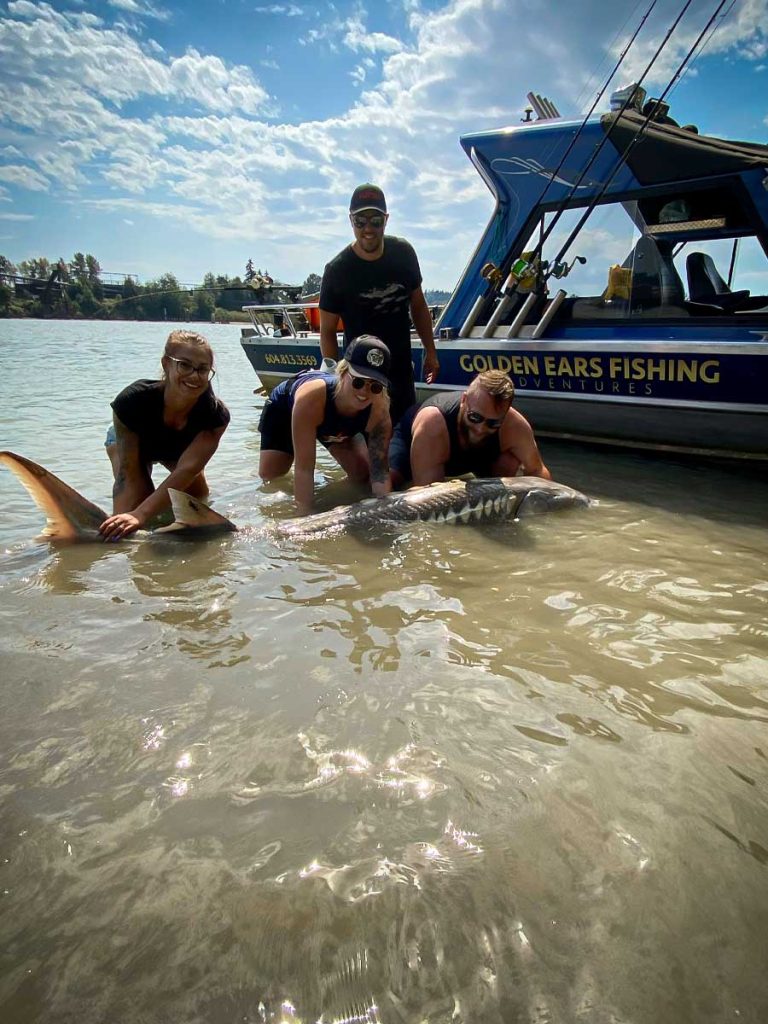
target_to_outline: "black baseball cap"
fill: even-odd
[[[366,210],[374,210],[385,215],[387,214],[387,209],[386,202],[383,191],[376,185],[369,183],[365,183],[357,187],[354,191],[350,201],[349,213],[353,215]]]
[[[389,388],[390,382],[389,377],[391,365],[391,356],[388,347],[377,337],[370,335],[362,335],[351,341],[344,354],[344,358],[348,364],[351,375],[376,380]]]

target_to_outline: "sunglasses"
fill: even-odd
[[[166,357],[177,365],[177,369],[180,376],[190,376],[195,373],[210,381],[215,375],[215,370],[208,364],[194,365],[186,360],[177,358],[166,354]]]
[[[352,215],[351,219],[354,226],[359,229],[362,229],[369,226],[375,229],[380,229],[384,226],[386,218],[381,215],[376,215],[368,217],[360,215]]]
[[[384,386],[383,384],[377,381],[362,377],[351,377],[352,387],[356,390],[361,390],[368,385],[372,394],[377,395],[382,393]]]
[[[489,429],[494,430],[498,430],[502,425],[504,417],[485,417],[479,413],[473,410],[466,411],[466,417],[469,422],[475,425],[486,424]]]

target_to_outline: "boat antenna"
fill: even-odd
[[[613,169],[600,190],[593,198],[552,262],[549,270],[544,277],[545,281],[553,272],[562,263],[563,258],[596,206],[606,193],[621,168],[626,162],[631,151],[640,139],[659,110],[666,96],[681,76],[699,45],[729,0],[720,0],[713,13],[685,56],[660,96],[650,102],[647,114],[616,163]],[[539,252],[544,241],[551,230],[555,219],[538,243]],[[616,113],[612,129],[618,122],[623,110]],[[730,9],[735,5],[735,0],[730,0]],[[556,219],[563,211],[564,207],[560,207]],[[691,1],[689,0],[684,9],[688,7]]]

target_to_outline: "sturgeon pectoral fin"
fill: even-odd
[[[41,536],[49,540],[64,541],[93,540],[102,522],[107,518],[107,514],[42,466],[15,453],[4,451],[0,453],[0,462],[13,472],[37,505],[46,516],[47,522]]]
[[[168,491],[172,506],[175,521],[167,527],[163,527],[154,532],[179,532],[184,530],[229,531],[236,531],[237,527],[229,520],[198,499],[178,490],[169,487]]]

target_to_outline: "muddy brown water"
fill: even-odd
[[[0,655],[0,1019],[11,1022],[401,1022],[569,1022],[645,1024],[768,1020],[765,970],[768,929],[768,478],[747,469],[541,443],[554,475],[599,499],[594,509],[485,528],[414,526],[392,537],[279,542],[259,530],[195,545],[162,541],[53,550],[31,543],[41,518],[10,472],[0,471]],[[39,461],[106,507],[111,480],[102,445],[110,397],[133,378],[155,375],[166,329],[158,324],[1,322],[0,444]],[[210,472],[217,507],[238,522],[265,523],[292,514],[285,492],[259,486],[256,383],[231,326],[209,328],[218,359],[217,385],[234,418]],[[317,472],[322,508],[355,496],[323,458]]]

